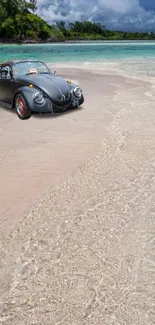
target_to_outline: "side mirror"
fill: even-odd
[[[5,75],[5,77],[6,79],[11,79],[12,78],[12,74],[11,71],[8,70],[7,68],[2,68],[1,72],[4,78],[4,75]],[[3,75],[3,74],[5,74]]]

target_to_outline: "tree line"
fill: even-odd
[[[37,0],[0,0],[0,40],[3,42],[10,42],[8,41],[17,42],[31,41],[38,42],[42,41],[49,42],[65,41],[88,40],[155,40],[155,33],[144,33],[134,32],[136,33],[118,31],[114,31],[106,29],[105,26],[100,23],[87,21],[78,21],[71,23],[67,24],[63,21],[50,25],[38,16],[35,12],[37,8]]]

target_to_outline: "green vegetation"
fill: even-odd
[[[38,16],[33,13],[36,9],[36,0],[30,0],[28,1],[24,0],[1,0],[0,5],[0,37],[1,41],[18,41],[20,42],[25,40],[44,41],[48,40],[55,41],[64,40],[64,35],[59,29],[54,26],[50,26],[43,20]]]
[[[44,42],[71,41],[86,40],[155,40],[155,33],[142,33],[134,32],[136,33],[116,31],[107,30],[104,26],[99,23],[95,23],[88,21],[81,22],[77,21],[73,23],[66,24],[62,21],[56,24],[50,25],[45,22],[45,21],[35,14],[37,2],[36,0],[0,0],[0,40],[3,42],[25,42],[23,41],[39,42],[43,41]]]

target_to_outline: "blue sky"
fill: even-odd
[[[44,19],[48,22],[51,23],[62,20],[68,22],[79,20],[86,20],[97,21],[103,23],[107,28],[112,29],[116,29],[136,31],[155,31],[155,0],[86,0],[38,0],[38,6],[37,13]]]

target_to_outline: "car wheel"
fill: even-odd
[[[15,106],[16,112],[19,118],[23,120],[28,119],[31,117],[32,113],[29,108],[28,108],[22,95],[18,94],[15,99]]]

